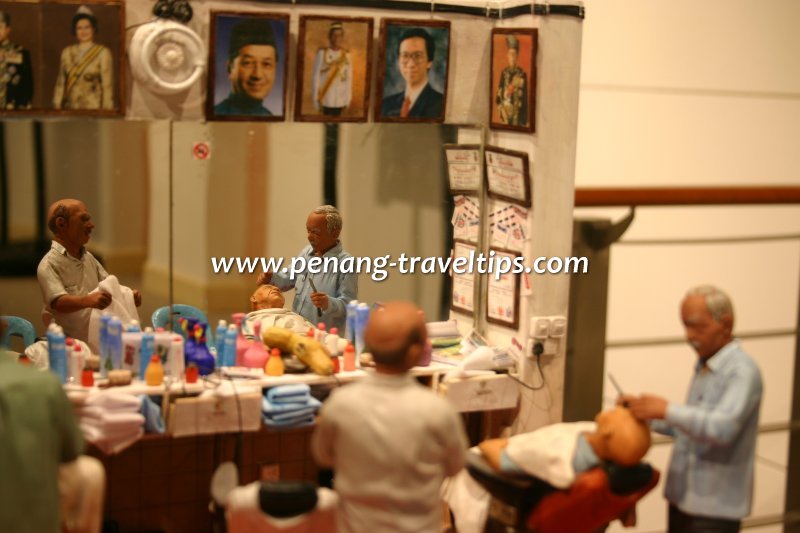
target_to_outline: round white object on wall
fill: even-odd
[[[136,30],[129,48],[129,57],[133,76],[139,82],[154,92],[161,94],[175,94],[187,90],[200,79],[204,70],[206,53],[204,44],[199,36],[187,26],[168,20],[161,19],[143,25]]]

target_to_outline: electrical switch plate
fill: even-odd
[[[529,337],[536,339],[546,339],[550,333],[550,317],[531,317],[529,327]]]

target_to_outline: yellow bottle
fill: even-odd
[[[265,374],[271,376],[280,376],[284,374],[285,370],[285,366],[279,348],[272,348],[270,355],[265,366]]]
[[[157,386],[162,384],[164,379],[164,369],[159,356],[157,355],[153,355],[150,362],[146,368],[145,373],[145,381],[148,386]]]

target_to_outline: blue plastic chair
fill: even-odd
[[[210,347],[215,346],[214,335],[213,329],[205,313],[192,306],[183,304],[173,304],[173,310],[174,314],[173,321],[172,330],[177,333],[181,334],[186,341],[183,330],[178,321],[179,317],[194,318],[209,325],[206,331],[206,344]],[[169,321],[170,307],[165,306],[156,310],[153,314],[151,320],[154,328],[166,328]]]
[[[0,348],[8,349],[10,346],[10,337],[14,336],[21,337],[26,348],[36,341],[36,337],[35,330],[31,322],[23,318],[14,316],[2,316],[0,319],[6,322],[7,328],[5,335],[0,340]]]

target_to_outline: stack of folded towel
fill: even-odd
[[[279,429],[287,429],[303,427],[313,425],[315,420],[315,414],[320,407],[321,403],[310,395],[310,387],[304,383],[295,385],[284,385],[271,388],[267,390],[262,402],[263,420],[268,427]]]
[[[144,434],[145,417],[139,412],[142,406],[140,398],[134,395],[118,393],[88,395],[81,404],[75,405],[80,427],[86,440],[99,448],[107,454],[114,454],[118,453],[137,441]]]

